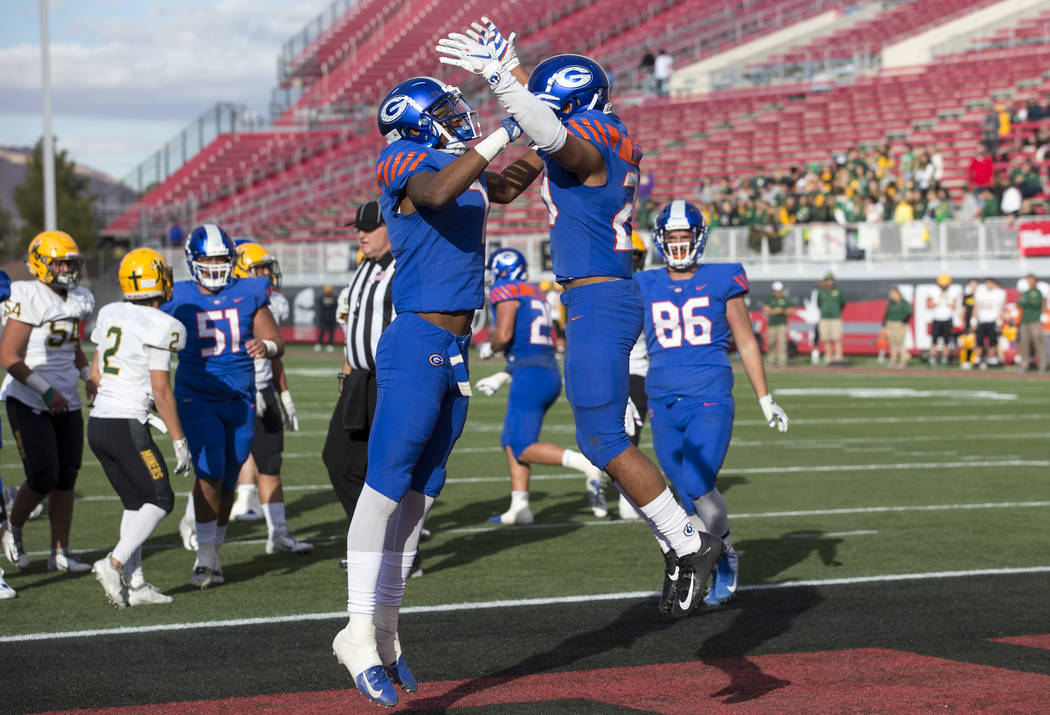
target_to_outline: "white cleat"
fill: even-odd
[[[53,553],[48,562],[48,570],[72,573],[76,574],[85,573],[92,570],[92,566],[86,563],[82,562],[71,554],[68,549],[64,549]]]
[[[9,600],[17,597],[17,592],[8,584],[6,582],[3,577],[4,572],[0,568],[0,600]]]
[[[0,543],[7,559],[21,569],[27,568],[30,562],[22,542],[21,534],[15,535],[8,523],[4,522],[0,527]]]
[[[621,494],[619,498],[618,507],[619,518],[622,520],[639,520],[641,517],[627,498]]]
[[[274,531],[269,534],[266,545],[266,553],[271,554],[282,552],[286,552],[298,554],[304,554],[312,552],[314,548],[312,544],[302,541],[296,539],[286,531]]]
[[[204,548],[198,550],[197,557],[194,568],[191,574],[191,584],[203,590],[209,587],[224,584],[224,579],[217,549],[214,544],[206,544]]]
[[[135,587],[129,587],[128,592],[128,606],[134,606],[156,604],[165,604],[172,603],[174,599],[172,597],[162,593],[154,586],[148,582],[144,582],[140,585]]]
[[[264,518],[263,510],[257,490],[244,491],[238,490],[236,499],[231,511],[230,517],[236,521],[245,522],[259,521]]]
[[[586,490],[590,507],[594,516],[598,518],[604,518],[608,516],[608,510],[604,492],[602,472],[596,468],[592,472],[586,475]]]
[[[112,562],[111,555],[107,555],[95,562],[91,569],[99,583],[103,587],[106,597],[112,605],[118,608],[123,608],[128,604],[124,580],[120,571]]]
[[[193,517],[186,515],[179,521],[179,531],[183,546],[185,550],[193,552],[198,551],[198,544],[195,529],[195,522]]]
[[[489,522],[504,525],[525,525],[532,524],[534,520],[534,516],[527,505],[517,510],[511,509],[497,516],[490,517]]]

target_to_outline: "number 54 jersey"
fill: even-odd
[[[253,400],[255,391],[254,359],[245,351],[245,344],[254,337],[253,326],[255,312],[269,304],[268,290],[269,279],[264,277],[236,278],[228,286],[215,293],[201,291],[197,283],[189,280],[177,282],[174,287],[172,299],[160,308],[185,326],[187,335],[185,347],[179,351],[179,362],[176,373],[175,389],[178,394],[192,394],[206,400],[221,401],[240,399]]]
[[[732,396],[733,376],[728,351],[731,333],[726,316],[726,304],[733,297],[747,292],[749,286],[745,271],[740,263],[725,264],[700,264],[691,278],[673,281],[664,267],[635,273],[644,301],[644,331],[651,364],[646,379],[646,390],[651,400],[661,400],[672,397]]]
[[[2,320],[5,325],[12,319],[32,326],[24,360],[27,365],[67,399],[71,410],[80,409],[81,403],[78,388],[79,372],[75,365],[75,352],[80,340],[80,324],[89,318],[94,309],[94,299],[89,290],[78,286],[62,294],[36,280],[14,281],[11,285],[11,296],[2,305]],[[7,374],[0,389],[0,398],[12,397],[35,410],[44,411],[48,409],[41,396]]]
[[[172,355],[182,349],[186,342],[186,329],[178,320],[153,307],[126,302],[116,302],[105,305],[99,312],[90,338],[98,347],[100,380],[98,393],[91,413],[93,417],[135,419],[144,424],[150,412],[153,397],[150,374],[152,370],[169,371]]]

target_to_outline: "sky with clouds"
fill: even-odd
[[[119,178],[125,175],[205,111],[218,102],[243,103],[267,117],[271,90],[276,84],[277,57],[283,44],[330,5],[326,0],[51,0],[50,29],[53,125],[59,148],[67,149],[74,160]],[[31,146],[42,136],[39,3],[35,0],[0,0],[0,146]]]

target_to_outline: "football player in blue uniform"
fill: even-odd
[[[485,359],[502,350],[507,358],[507,369],[477,382],[478,389],[490,396],[508,380],[512,380],[501,442],[507,456],[511,478],[511,505],[507,511],[490,519],[495,524],[530,524],[534,519],[529,504],[530,463],[566,466],[584,472],[586,489],[593,515],[600,518],[607,516],[601,472],[580,453],[551,443],[538,441],[544,416],[561,392],[561,374],[555,357],[551,333],[550,309],[545,296],[536,285],[527,282],[527,261],[516,249],[502,249],[492,254],[488,262],[493,284],[489,296],[495,323],[490,341],[480,346],[481,357]]]
[[[374,702],[390,706],[398,702],[394,682],[413,693],[417,683],[405,663],[397,633],[398,615],[406,579],[415,556],[424,518],[445,483],[447,459],[464,426],[470,389],[466,359],[473,315],[484,303],[485,224],[490,200],[505,203],[515,199],[539,174],[543,164],[532,150],[499,173],[485,171],[490,161],[521,133],[510,119],[468,150],[467,142],[478,137],[476,116],[457,89],[429,77],[417,77],[396,85],[381,102],[377,117],[379,132],[389,142],[376,161],[379,200],[397,267],[391,286],[396,317],[378,341],[376,356],[377,403],[369,443],[366,480],[350,525],[347,541],[349,623],[332,641],[335,655],[347,668],[361,692]]]
[[[734,415],[733,374],[728,354],[730,338],[735,342],[744,368],[769,426],[784,432],[788,429],[788,416],[774,401],[767,388],[760,347],[755,339],[745,299],[749,283],[741,264],[699,264],[706,241],[706,225],[700,210],[681,199],[665,206],[657,216],[653,242],[668,266],[635,274],[645,303],[644,331],[650,363],[646,387],[655,450],[661,466],[700,529],[722,536],[726,551],[715,568],[713,584],[704,602],[716,606],[730,599],[736,591],[739,561],[730,537],[726,504],[715,483],[729,446]],[[673,551],[665,551],[667,573],[673,574],[676,557]],[[660,607],[669,611],[672,605],[666,589]]]
[[[667,550],[677,553],[672,616],[684,616],[698,607],[704,596],[710,573],[721,556],[723,544],[717,536],[697,530],[666,485],[658,467],[627,439],[624,422],[629,390],[629,353],[642,329],[643,306],[637,284],[632,277],[631,219],[642,152],[610,105],[608,76],[597,62],[579,55],[558,55],[538,63],[525,83],[507,65],[518,62],[513,45],[486,17],[465,35],[456,33],[439,41],[440,60],[482,75],[509,114],[536,145],[546,167],[542,195],[549,211],[551,251],[556,279],[566,288],[561,298],[567,309],[567,351],[564,365],[566,394],[574,413],[579,448],[591,463],[607,472],[633,503]]]
[[[174,390],[180,419],[189,445],[196,477],[193,493],[198,551],[190,583],[202,589],[225,582],[219,557],[234,500],[238,474],[250,452],[255,418],[255,358],[274,358],[283,354],[284,344],[268,305],[268,277],[233,278],[236,250],[233,242],[222,228],[212,223],[195,228],[185,243],[186,260],[192,279],[175,283],[172,299],[161,307],[185,326],[187,334],[185,347],[179,351]]]

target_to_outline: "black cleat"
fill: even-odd
[[[721,558],[725,548],[723,540],[715,535],[700,531],[699,535],[701,540],[701,547],[697,552],[681,556],[677,561],[678,575],[671,604],[670,615],[677,618],[686,616],[701,605],[707,592],[708,583],[712,572]]]
[[[672,606],[675,599],[676,589],[680,571],[677,563],[678,558],[674,550],[672,549],[664,554],[665,564],[662,592],[658,604],[658,608],[661,613],[667,614],[671,614],[672,610]]]

